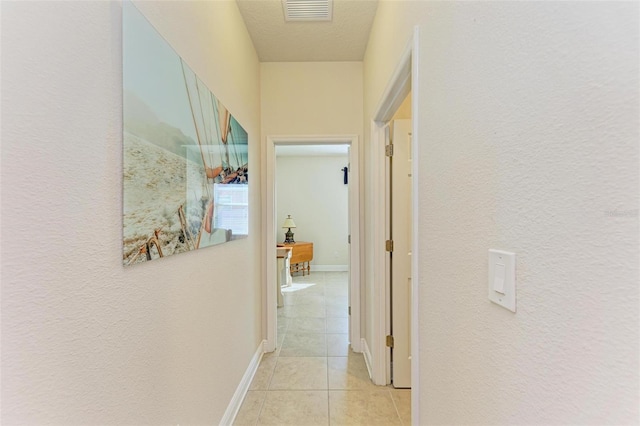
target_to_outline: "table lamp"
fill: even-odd
[[[289,214],[283,225],[283,228],[288,228],[288,230],[285,234],[285,239],[284,243],[287,244],[291,244],[295,243],[295,242],[293,238],[294,235],[292,231],[291,233],[291,228],[295,228],[296,226],[293,220]]]

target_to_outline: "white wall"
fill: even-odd
[[[2,424],[217,424],[261,340],[260,165],[259,62],[234,1],[211,2],[138,2],[141,10],[250,133],[251,195],[250,238],[123,269],[122,264],[122,6],[116,2],[2,2],[2,359]]]
[[[638,422],[638,287],[638,137],[638,3],[480,2],[383,2],[379,5],[365,60],[365,117],[370,118],[415,23],[421,26],[417,99],[418,133],[419,245],[420,415],[417,424],[627,424]],[[517,252],[517,314],[508,311],[487,300],[487,251],[490,247]]]
[[[280,227],[289,213],[298,228],[292,229],[295,241],[310,241],[314,243],[314,258],[311,264],[311,269],[342,270],[348,266],[348,185],[344,185],[342,170],[349,162],[347,154],[330,156],[276,156],[277,217],[278,223],[277,242],[284,242],[286,229]]]

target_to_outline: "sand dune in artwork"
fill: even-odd
[[[193,182],[201,182],[204,171],[201,166],[130,133],[124,132],[124,203],[123,216],[124,228],[123,243],[123,263],[128,264],[150,237],[154,236],[154,231],[159,230],[158,236],[164,256],[191,250],[188,239],[184,235],[178,213],[180,206],[186,206],[188,187],[193,187]],[[185,214],[188,218],[188,223],[192,226],[191,233],[196,235],[200,226],[204,211],[203,203],[190,202]],[[150,253],[153,259],[160,256],[153,247]],[[139,256],[134,263],[145,261],[146,256]],[[194,198],[202,194],[193,193]]]

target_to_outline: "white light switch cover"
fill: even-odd
[[[510,310],[516,313],[516,303],[515,266],[516,258],[515,253],[491,249],[490,248],[489,253],[488,294],[489,300]]]

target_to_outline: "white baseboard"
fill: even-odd
[[[368,372],[370,378],[372,378],[372,356],[366,341],[363,337],[361,340],[361,344],[362,352],[364,356],[365,362]]]
[[[361,344],[363,339],[361,338],[359,339],[355,339],[355,341],[350,343],[351,350],[355,353],[362,353],[362,344]]]
[[[317,271],[318,272],[344,272],[348,271],[348,265],[320,265],[312,264],[311,267],[311,272]]]
[[[222,426],[232,425],[237,415],[259,365],[263,355],[266,342],[264,339],[259,345],[236,390],[219,424]]]

